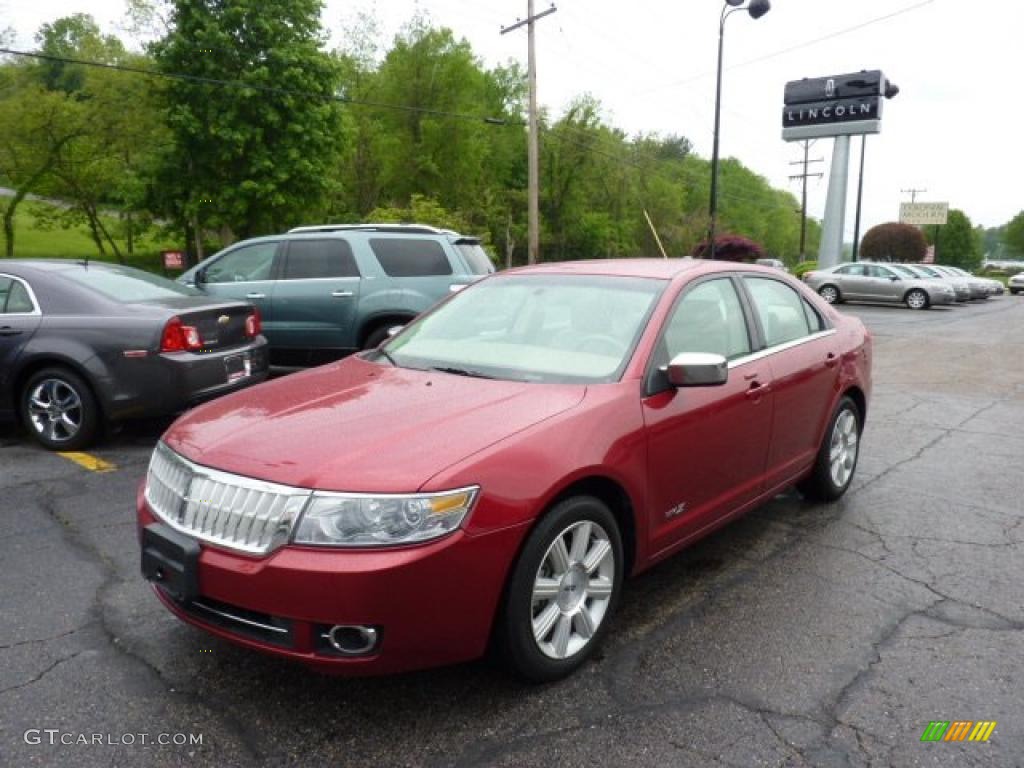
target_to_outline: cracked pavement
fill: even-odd
[[[980,304],[921,312],[888,307],[844,306],[865,320],[875,336],[875,387],[854,488],[838,504],[808,505],[794,492],[782,496],[628,584],[612,631],[596,658],[569,680],[539,688],[520,684],[483,662],[383,679],[332,679],[222,643],[168,615],[139,576],[133,506],[136,487],[163,424],[133,424],[94,451],[118,470],[98,475],[32,446],[10,426],[0,431],[0,766],[284,766],[288,765],[533,766],[1024,766],[1024,392],[1024,300],[1007,296]],[[22,737],[27,728],[56,728],[75,734],[202,733],[202,745],[29,745]],[[920,735],[930,720],[998,720],[989,743],[920,743]]]

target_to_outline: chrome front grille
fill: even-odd
[[[210,469],[193,463],[174,452],[161,442],[154,451],[148,470],[145,497],[154,514],[175,529],[199,539],[227,548],[255,554],[266,554],[287,542],[294,524],[311,495],[310,490],[275,484]]]

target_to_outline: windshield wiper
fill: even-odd
[[[378,347],[376,350],[377,353],[385,358],[391,365],[395,367],[400,367],[395,359],[387,350],[382,347]]]
[[[449,367],[438,366],[429,368],[431,370],[463,376],[475,378],[488,379],[494,379],[495,377],[473,370],[454,367]]]

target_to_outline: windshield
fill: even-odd
[[[905,277],[917,277],[913,270],[902,265],[893,264],[889,264],[888,267],[901,275]]]
[[[121,303],[132,303],[166,299],[202,295],[199,291],[182,285],[170,280],[128,267],[105,265],[101,267],[89,266],[62,271],[62,276]]]
[[[456,243],[456,247],[460,252],[467,263],[473,274],[484,275],[493,273],[496,270],[490,258],[478,242],[465,241]]]
[[[467,288],[386,344],[380,354],[398,366],[422,369],[438,369],[457,374],[533,382],[596,383],[616,381],[626,365],[654,305],[667,282],[653,279],[572,275],[523,275],[494,277]]]
[[[919,266],[915,269],[924,275],[936,278],[943,278],[944,276],[934,270],[923,266]]]

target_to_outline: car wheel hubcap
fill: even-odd
[[[534,582],[532,598],[532,629],[535,641],[542,652],[550,658],[563,659],[580,652],[591,640],[604,618],[612,596],[615,576],[615,564],[612,544],[608,535],[599,524],[588,521],[582,521],[569,526],[556,537],[543,557]]]
[[[72,439],[79,432],[82,423],[83,409],[79,394],[65,381],[58,379],[45,379],[36,386],[30,394],[28,407],[31,425],[37,433],[54,442],[65,442]]]
[[[918,309],[924,306],[925,302],[924,296],[918,293],[913,293],[909,298],[909,302],[912,308]]]
[[[825,288],[821,291],[821,295],[827,303],[835,303],[837,296],[836,292],[834,288],[829,287]]]
[[[830,468],[832,480],[836,487],[843,488],[849,481],[853,473],[857,457],[859,438],[856,418],[852,411],[848,409],[842,412],[836,422],[832,434],[830,448]]]

